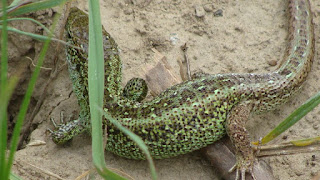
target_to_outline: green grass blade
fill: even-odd
[[[7,33],[7,13],[4,12],[3,15],[2,29],[1,38],[1,70],[0,88],[4,88],[7,83],[7,68],[8,68],[7,45],[8,40]],[[2,7],[5,8],[6,8],[6,0],[2,0]]]
[[[104,56],[102,38],[102,28],[100,16],[100,12],[99,1],[95,0],[91,0],[89,3],[89,65],[88,69],[89,97],[90,110],[91,114],[92,130],[92,153],[94,164],[97,169],[98,173],[106,179],[111,179],[120,180],[124,179],[124,178],[109,170],[106,167],[104,155],[102,124],[102,112],[97,108],[103,107],[104,89]]]
[[[9,16],[15,16],[22,15],[27,13],[34,12],[40,10],[51,8],[57,6],[58,6],[65,3],[68,0],[45,0],[47,1],[43,1],[35,2],[30,4],[24,5],[13,11],[9,13]]]
[[[91,115],[92,127],[92,136],[93,160],[95,165],[97,169],[102,170],[106,166],[104,158],[104,153],[102,127],[102,113],[97,110],[97,107],[103,107],[103,103],[104,75],[104,64],[102,40],[102,34],[99,4],[99,1],[95,0],[90,0],[89,3],[89,52],[88,73],[89,95],[89,102]]]
[[[97,169],[97,171],[101,177],[102,176],[105,180],[126,180],[126,178],[122,177],[119,175],[113,172],[105,167],[101,168],[103,169]]]
[[[92,126],[92,146],[93,160],[99,174],[103,176],[106,179],[123,179],[122,177],[112,172],[106,168],[104,157],[104,153],[102,127],[102,115],[103,111],[99,111],[99,107],[103,107],[104,85],[104,58],[102,40],[102,27],[100,17],[99,5],[99,1],[95,0],[91,0],[89,3],[89,66],[88,70],[89,92],[89,100],[91,116]],[[121,130],[134,140],[145,153],[147,158],[150,163],[150,167],[152,170],[152,174],[153,180],[157,178],[154,165],[150,154],[148,151],[147,146],[143,143],[142,139],[122,126],[122,125],[113,119],[113,123]],[[105,114],[107,118],[112,117]]]
[[[21,0],[15,0],[8,6],[11,7],[15,6],[19,4]]]
[[[8,179],[13,180],[22,180],[22,178],[17,175],[13,173],[10,173],[10,178]]]
[[[48,36],[45,36],[37,34],[27,32],[19,30],[15,28],[9,27],[7,27],[8,31],[9,31],[21,34],[22,35],[26,35],[37,40],[44,41],[49,39]],[[63,44],[67,44],[67,43],[61,40],[55,38],[51,38],[51,40],[53,40],[59,42]],[[3,27],[2,24],[1,26],[0,24],[0,31]]]
[[[7,15],[5,12],[3,15],[3,28],[1,34],[1,53],[0,82],[0,93],[2,94],[6,92],[7,90],[7,74],[8,60],[7,47],[8,43],[7,28]],[[8,101],[4,100],[3,102],[0,102],[1,109],[0,112],[0,119],[1,117],[0,128],[1,132],[0,133],[1,137],[0,138],[1,142],[0,143],[0,167],[4,167],[0,169],[0,179],[4,179],[6,176],[5,169],[6,171],[6,162],[5,160],[7,140],[7,106],[9,99]],[[6,0],[2,0],[2,7],[6,9]]]
[[[0,167],[3,167],[1,168],[0,169],[0,179],[5,179],[6,162],[6,157],[7,139],[7,106],[8,102],[4,100],[5,101],[0,102],[0,140]],[[1,99],[2,97],[2,96],[0,97]]]
[[[261,140],[261,144],[264,144],[272,140],[279,135],[285,131],[297,122],[309,112],[315,108],[320,102],[320,93],[319,91],[316,95],[311,98],[305,103],[302,105],[291,114],[282,122],[267,135]],[[258,142],[254,142],[254,144],[258,144]]]
[[[20,30],[12,27],[7,27],[8,31],[9,31],[21,34],[22,35],[26,35],[38,40],[45,41],[43,40],[48,40],[48,37],[46,36],[41,35],[27,32],[23,31]],[[3,25],[1,26],[0,24],[0,29],[3,29]]]
[[[13,18],[7,19],[8,22],[13,21],[18,21],[16,20],[20,21],[27,20],[27,21],[31,21],[35,23],[45,30],[49,35],[54,36],[52,32],[46,27],[41,23],[38,21],[34,19],[30,18],[27,18],[22,17],[18,18]],[[1,19],[0,22],[1,23],[2,23]]]
[[[0,92],[0,100],[1,98],[0,105],[0,154],[0,167],[4,167],[0,169],[0,179],[8,179],[9,174],[8,167],[6,160],[7,139],[7,114],[6,116],[8,104],[11,96],[17,83],[18,83],[18,78],[16,77],[12,77],[8,82],[8,83]]]
[[[316,137],[304,139],[292,141],[290,141],[293,145],[298,146],[307,146],[312,144],[319,143],[320,141],[320,136]]]
[[[89,63],[88,72],[89,94],[89,101],[91,117],[92,129],[92,151],[93,161],[98,173],[106,179],[119,180],[126,179],[106,168],[104,154],[102,124],[102,113],[99,109],[103,107],[104,89],[104,57],[102,37],[102,26],[100,16],[100,9],[98,0],[90,0],[89,3]]]
[[[15,28],[11,27],[7,27],[7,30],[13,32],[18,33],[22,35],[25,35],[37,40],[42,41],[48,40],[50,38],[47,36],[45,36],[37,34],[27,32],[19,30]],[[69,44],[62,40],[54,38],[51,38],[51,41],[55,41],[61,43],[65,45],[74,47],[75,48],[79,48],[74,46],[73,46]],[[3,27],[2,24],[1,26],[0,24],[0,31]]]

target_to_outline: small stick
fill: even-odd
[[[185,43],[185,44],[181,46],[181,50],[184,52],[184,56],[185,62],[183,63],[186,63],[187,70],[188,80],[191,80],[191,76],[190,65],[189,59],[187,54],[188,46],[187,48],[187,43]]]
[[[311,152],[320,151],[320,143],[310,144],[312,145],[300,146],[296,146],[289,142],[290,143],[286,143],[271,145],[259,146],[260,152],[255,155],[259,157],[273,156],[286,155],[302,153],[306,153]],[[258,149],[256,148],[258,147],[253,147],[254,150]]]

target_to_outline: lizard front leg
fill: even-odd
[[[226,121],[226,127],[227,133],[230,138],[236,149],[236,163],[230,170],[230,171],[236,170],[236,180],[239,179],[239,170],[241,173],[241,180],[245,180],[245,176],[246,172],[250,173],[253,179],[256,179],[253,175],[253,166],[255,158],[251,147],[249,134],[245,127],[245,125],[252,109],[252,104],[246,102],[242,102],[234,107],[229,114]]]

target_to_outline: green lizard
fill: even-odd
[[[311,10],[309,1],[301,0],[289,0],[289,41],[282,66],[276,71],[263,74],[224,74],[206,75],[171,87],[150,101],[144,102],[137,102],[144,98],[146,90],[145,85],[139,86],[144,83],[133,80],[121,94],[121,61],[116,43],[107,32],[103,29],[105,60],[105,85],[104,110],[109,113],[123,125],[142,138],[148,147],[152,157],[158,159],[167,158],[187,153],[201,148],[213,143],[225,135],[228,134],[236,148],[237,162],[233,168],[237,173],[237,179],[240,170],[243,180],[247,171],[252,172],[254,157],[250,143],[249,135],[245,127],[246,122],[250,113],[271,110],[287,101],[290,96],[300,88],[310,70],[313,59],[314,49],[314,36]],[[61,144],[71,139],[76,135],[86,130],[90,130],[90,122],[88,94],[87,68],[88,54],[88,16],[78,9],[72,8],[66,24],[66,37],[68,42],[80,48],[67,47],[67,58],[70,75],[73,83],[73,89],[77,97],[81,109],[79,118],[66,124],[59,125],[57,130],[51,133],[54,143]],[[135,143],[106,119],[104,123],[107,127],[108,138],[106,145],[106,149],[120,156],[132,159],[145,159],[144,155]]]

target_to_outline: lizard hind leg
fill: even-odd
[[[252,109],[252,105],[247,102],[242,102],[234,107],[229,114],[226,121],[226,127],[227,133],[236,149],[236,164],[231,168],[229,172],[236,170],[236,179],[239,179],[239,170],[241,174],[241,179],[243,180],[245,179],[246,171],[250,173],[253,179],[255,179],[253,172],[253,166],[255,159],[252,148],[251,147],[249,134],[245,127],[245,125]]]

